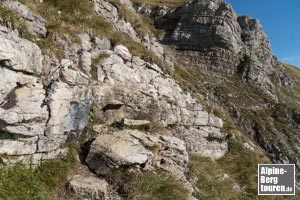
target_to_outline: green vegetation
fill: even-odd
[[[40,46],[42,48],[48,53],[52,52],[59,58],[63,55],[61,46],[55,42],[57,35],[70,38],[72,42],[79,43],[78,33],[86,32],[99,37],[105,37],[111,40],[113,45],[122,44],[128,47],[128,48],[134,55],[142,57],[144,60],[158,64],[166,72],[168,72],[168,67],[166,63],[160,59],[151,51],[147,49],[139,43],[134,41],[122,32],[116,30],[111,23],[108,22],[94,12],[90,12],[94,10],[92,1],[68,0],[47,0],[42,3],[37,3],[33,0],[29,0],[24,3],[30,7],[33,12],[37,13],[47,20],[48,33],[46,38],[41,38],[35,39]],[[144,25],[140,18],[126,7],[120,4],[118,0],[112,0],[111,2],[117,6],[122,16],[127,20],[133,23],[134,28],[139,32],[138,30],[144,30],[151,35],[151,31],[145,27],[151,27],[151,30],[155,30],[153,27]],[[145,33],[140,33],[142,37]]]
[[[285,197],[281,196],[275,197],[270,196],[262,197],[257,197],[257,164],[262,163],[270,163],[263,154],[256,151],[254,152],[247,150],[243,147],[243,140],[237,139],[229,141],[229,153],[220,159],[215,161],[210,159],[197,156],[191,156],[189,177],[192,179],[197,177],[195,184],[199,189],[199,192],[195,193],[197,198],[207,200],[213,199],[220,200],[237,200],[244,199],[242,200],[264,199],[268,200],[274,199],[278,200],[283,199],[299,199],[299,194],[297,193],[295,197]]]
[[[207,91],[203,86],[203,84],[199,83],[199,81],[196,75],[185,68],[179,65],[180,64],[175,64],[174,67],[175,70],[173,74],[173,78],[178,81],[180,85],[183,89],[185,91],[193,92],[197,92],[204,95],[205,93],[206,95]]]
[[[167,174],[161,173],[163,174],[154,174],[150,172],[147,172],[139,174],[130,174],[128,178],[128,182],[127,189],[129,194],[127,199],[138,200],[186,200],[188,197],[188,191],[181,186],[173,177]]]
[[[55,195],[63,188],[65,183],[67,180],[67,176],[71,169],[76,163],[73,151],[71,149],[67,156],[63,159],[59,159],[51,160],[44,162],[41,166],[36,169],[28,168],[21,164],[17,164],[14,166],[0,166],[0,199],[11,200],[52,200],[56,199]]]
[[[7,24],[13,29],[17,29],[18,30],[20,35],[25,38],[31,40],[33,39],[33,36],[29,31],[24,21],[25,20],[20,19],[14,12],[6,8],[2,5],[0,5],[0,23]]]
[[[184,200],[188,199],[188,192],[177,180],[167,173],[163,172],[158,172],[157,174],[152,172],[134,173],[129,173],[127,169],[124,169],[125,171],[120,170],[112,172],[108,179],[108,182],[116,187],[122,188],[122,192],[124,199],[133,200]]]

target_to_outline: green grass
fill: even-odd
[[[51,52],[54,52],[59,59],[63,55],[61,46],[55,42],[58,35],[62,37],[66,36],[76,43],[81,43],[78,34],[85,32],[95,36],[108,38],[112,43],[114,45],[122,44],[128,47],[132,54],[140,57],[149,62],[153,62],[159,65],[165,72],[169,72],[167,64],[151,51],[147,49],[139,43],[132,40],[126,35],[116,30],[111,23],[106,21],[102,17],[97,15],[91,1],[69,0],[47,0],[42,3],[37,3],[33,0],[26,1],[26,5],[30,7],[33,12],[41,16],[47,20],[48,34],[46,38],[42,38],[40,42],[41,47],[46,48]],[[124,18],[132,23],[136,30],[146,30],[147,34],[151,35],[151,31],[147,28],[143,27],[151,27],[143,24],[143,20],[127,8],[120,4],[118,0],[113,0],[114,4],[119,8],[119,12]],[[142,38],[145,33],[140,33]],[[57,14],[60,10],[61,15]]]
[[[299,194],[297,191],[295,197],[273,196],[259,197],[257,194],[257,165],[265,163],[266,164],[271,162],[262,154],[256,151],[254,152],[246,150],[243,146],[243,140],[236,139],[229,141],[229,152],[222,158],[216,161],[212,161],[211,159],[197,156],[192,156],[189,165],[190,169],[189,176],[191,178],[196,177],[199,179],[193,184],[199,188],[199,190],[196,195],[199,199],[229,200],[247,200],[262,199],[271,200],[292,199],[294,200],[299,199]],[[235,184],[239,185],[241,191],[239,192],[233,189]],[[225,173],[228,177],[223,177]]]
[[[67,180],[68,173],[72,167],[75,163],[75,158],[71,150],[65,159],[59,159],[51,160],[44,162],[41,166],[36,169],[28,168],[21,164],[17,164],[11,167],[7,166],[0,166],[0,199],[7,200],[55,200],[55,193],[62,188]]]
[[[133,174],[129,175],[128,179],[128,183],[127,187],[129,192],[128,199],[137,200],[186,200],[188,197],[188,191],[181,186],[172,176],[163,173],[161,174],[154,174],[150,172],[147,172],[139,174]]]
[[[118,187],[125,200],[184,200],[188,199],[188,191],[173,177],[169,174],[164,172],[157,172],[157,174],[153,172],[146,172],[138,173],[128,172],[128,169],[123,169],[123,172],[120,168],[117,172],[115,169],[108,178],[108,182],[115,187]]]
[[[0,15],[1,23],[6,24],[6,23],[10,25],[10,28],[18,30],[21,37],[31,40],[33,39],[33,36],[28,29],[24,20],[20,18],[12,11],[6,8],[2,5],[0,5]]]
[[[206,94],[207,90],[203,87],[203,84],[199,83],[199,81],[196,75],[185,68],[179,65],[180,64],[175,64],[174,67],[175,70],[173,74],[173,78],[177,81],[184,91],[188,91],[194,93],[192,92],[197,92],[201,94]]]

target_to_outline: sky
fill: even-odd
[[[231,4],[236,12],[241,15],[248,15],[259,20],[263,27],[264,32],[268,35],[271,43],[271,47],[274,55],[278,57],[278,59],[287,63],[292,64],[296,66],[300,66],[300,0],[224,0]]]

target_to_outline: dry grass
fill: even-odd
[[[65,187],[70,170],[75,166],[76,162],[75,156],[72,147],[69,153],[64,159],[57,159],[51,160],[44,162],[41,166],[36,169],[26,168],[22,164],[18,164],[12,167],[3,165],[0,165],[0,199],[11,200],[53,200],[57,199],[56,194],[61,192]],[[70,199],[67,194],[66,199]]]
[[[132,2],[137,3],[143,2],[152,6],[159,6],[163,5],[167,6],[171,8],[175,8],[180,6],[184,4],[184,3],[188,1],[186,0],[131,0]]]
[[[300,70],[299,68],[292,65],[286,63],[282,63],[284,66],[287,72],[287,73],[291,75],[299,80],[300,80]]]
[[[229,141],[229,153],[222,158],[216,161],[206,158],[196,156],[192,156],[189,164],[190,168],[189,177],[192,178],[197,177],[195,184],[200,190],[195,194],[197,198],[205,200],[212,200],[210,199],[219,200],[252,200],[256,199],[265,200],[274,200],[289,199],[294,200],[299,199],[299,192],[297,191],[295,196],[288,197],[282,196],[272,196],[258,197],[257,192],[257,165],[260,163],[269,163],[268,159],[257,151],[253,152],[245,149],[243,146],[243,139],[237,139]],[[240,189],[233,189],[237,184]]]

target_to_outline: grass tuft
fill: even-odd
[[[12,167],[0,165],[0,199],[11,200],[51,200],[55,199],[55,195],[57,191],[61,190],[67,180],[68,173],[76,161],[73,151],[71,149],[66,158],[62,159],[57,159],[51,160],[44,162],[41,166],[35,169],[27,168],[21,164],[17,164]]]

